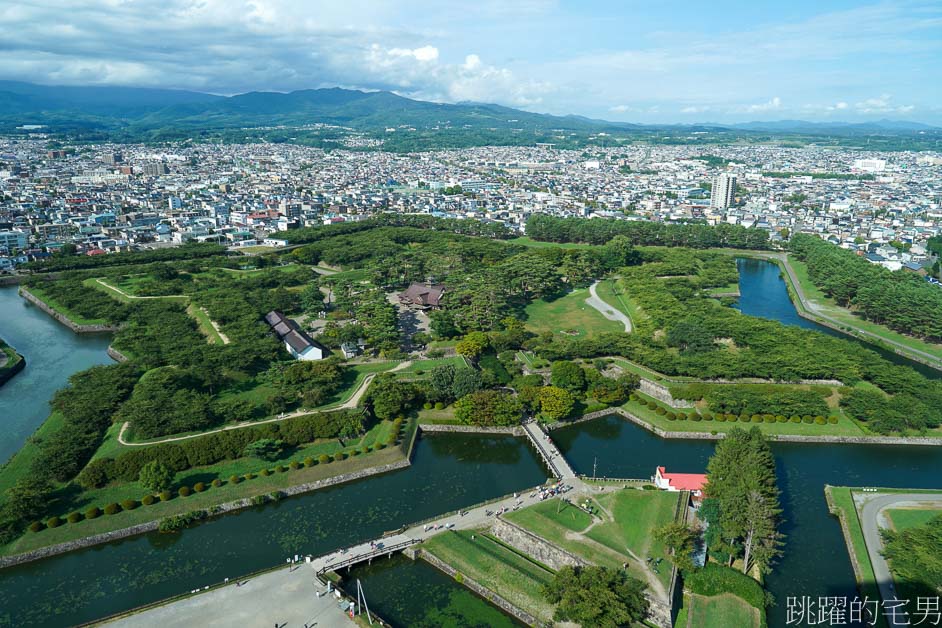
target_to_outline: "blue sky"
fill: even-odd
[[[639,122],[720,122],[785,119],[828,120],[909,119],[942,125],[942,2],[935,0],[869,2],[791,0],[787,2],[715,0],[708,2],[632,0],[613,1],[483,0],[468,2],[335,0],[330,2],[303,0],[49,0],[0,4],[0,78],[55,84],[95,84],[182,88],[228,94],[254,90],[289,90],[330,86],[392,90],[406,96],[445,102],[467,101],[494,102],[535,111]]]

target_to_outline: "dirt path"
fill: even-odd
[[[200,311],[204,313],[209,321],[211,325],[222,341],[224,345],[230,344],[230,340],[226,334],[222,331],[220,327],[210,316],[208,312],[204,307],[199,307]]]
[[[94,281],[109,290],[116,292],[129,299],[135,300],[158,299],[184,299],[189,298],[185,295],[172,295],[150,296],[139,296],[128,293],[122,289],[105,282],[101,278],[96,278]]]
[[[297,410],[291,413],[258,421],[247,421],[195,434],[164,438],[159,440],[138,443],[134,442],[128,442],[125,438],[126,430],[130,427],[130,422],[125,422],[122,426],[117,439],[122,445],[134,447],[148,446],[191,439],[215,433],[245,428],[268,423],[283,421],[298,416],[320,412],[328,412],[346,409],[352,409],[356,407],[377,373],[371,373],[366,376],[352,396],[346,401],[337,406],[315,411]],[[413,363],[408,360],[385,372],[395,372],[409,367]]]
[[[625,332],[630,333],[632,330],[632,323],[630,318],[622,312],[603,300],[597,294],[596,287],[601,282],[597,281],[590,286],[589,290],[591,296],[584,300],[586,303],[601,313],[607,320],[624,323]]]

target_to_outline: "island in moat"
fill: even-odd
[[[765,232],[740,227],[596,221],[532,216],[524,239],[499,225],[387,214],[364,222],[288,231],[286,248],[243,256],[210,244],[94,257],[59,256],[36,264],[21,293],[75,329],[115,329],[110,352],[118,363],[77,373],[51,401],[51,416],[0,471],[3,491],[0,564],[10,565],[154,529],[170,533],[223,513],[409,465],[417,434],[465,430],[525,435],[554,478],[544,486],[401,529],[328,556],[310,556],[311,564],[255,576],[245,590],[237,582],[133,615],[124,621],[165,623],[167,614],[220,613],[237,585],[244,600],[271,590],[261,583],[303,577],[298,613],[332,582],[356,600],[356,585],[330,575],[400,549],[424,559],[523,621],[674,625],[765,625],[769,600],[761,584],[789,543],[781,534],[779,492],[769,441],[941,444],[942,383],[865,344],[742,314],[733,309],[738,257],[775,255]],[[576,475],[552,441],[554,428],[604,415],[617,415],[666,437],[718,440],[707,468],[682,468],[668,460],[645,478],[606,480]],[[814,264],[808,245],[795,236],[797,263]]]
[[[14,348],[10,346],[0,338],[0,387],[27,366],[25,360]]]

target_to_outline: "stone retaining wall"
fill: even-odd
[[[825,485],[825,495],[830,514],[839,519],[844,540],[858,585],[863,582],[863,571],[856,555],[850,532],[849,522],[847,521],[845,512],[834,505],[830,485]]]
[[[18,373],[24,369],[26,365],[26,358],[17,353],[19,360],[14,364],[5,370],[0,371],[0,386],[1,386],[11,379]]]
[[[683,409],[692,408],[695,403],[685,400],[674,399],[667,386],[655,382],[645,378],[640,378],[639,391],[646,395],[654,398],[674,408]]]
[[[465,574],[461,574],[462,579],[461,584],[509,614],[529,626],[538,626],[542,623],[535,617],[517,607],[496,593],[480,584]],[[416,555],[444,573],[454,578],[459,572],[451,566],[425,551],[420,549],[416,553]]]
[[[523,436],[524,432],[522,426],[492,427],[487,427],[463,425],[433,424],[420,423],[419,427],[423,432],[434,433],[470,433],[521,436]]]
[[[777,442],[850,444],[910,445],[929,446],[942,446],[942,438],[922,437],[847,436],[815,435],[773,435],[769,434],[767,439]],[[726,436],[721,431],[716,434],[707,432],[671,431],[657,427],[621,408],[612,408],[606,413],[616,414],[648,430],[665,439],[720,440]],[[747,428],[753,424],[743,424],[743,428]]]
[[[107,355],[117,362],[126,362],[130,359],[119,351],[113,347],[114,346],[109,345],[106,351]]]
[[[25,288],[21,287],[18,292],[22,297],[76,333],[91,333],[114,332],[118,331],[120,327],[115,325],[80,325],[74,322],[66,316],[52,308]]]
[[[554,570],[558,570],[565,566],[585,566],[590,564],[583,559],[516,525],[498,516],[494,520],[490,532],[497,538]]]
[[[130,527],[41,548],[29,552],[0,558],[0,569],[19,564],[29,562],[91,546],[158,530],[159,519]],[[279,492],[286,496],[291,496],[405,468],[412,464],[408,458],[396,462],[369,468],[282,489]],[[245,498],[207,508],[213,517],[255,505],[252,498]],[[146,505],[139,508],[148,508]]]

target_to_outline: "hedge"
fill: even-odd
[[[168,501],[172,498],[172,494],[169,490],[165,490],[160,493],[159,496],[160,501]]]
[[[34,521],[29,525],[29,530],[33,532],[37,532],[43,530],[46,525],[39,521]]]
[[[140,504],[138,504],[137,500],[131,499],[126,499],[121,502],[123,510],[132,510],[136,508]]]
[[[103,512],[107,515],[113,515],[118,513],[122,510],[118,503],[111,503],[106,505]]]
[[[141,502],[143,505],[148,506],[154,504],[156,500],[155,499],[153,495],[146,495],[142,498]]]
[[[85,516],[86,519],[94,519],[102,515],[101,509],[96,506],[86,509]]]
[[[178,494],[182,497],[186,497],[190,495],[192,491],[191,490],[188,486],[183,486],[178,490]]]
[[[49,528],[55,528],[60,526],[62,522],[58,516],[53,516],[47,520],[46,525]]]
[[[684,581],[685,587],[694,593],[706,596],[713,596],[730,593],[738,597],[759,610],[763,618],[765,609],[768,603],[767,595],[758,582],[734,569],[713,563],[709,563],[702,568],[684,574]]]
[[[71,512],[67,517],[67,521],[70,523],[76,523],[82,520],[82,514],[79,512]]]

